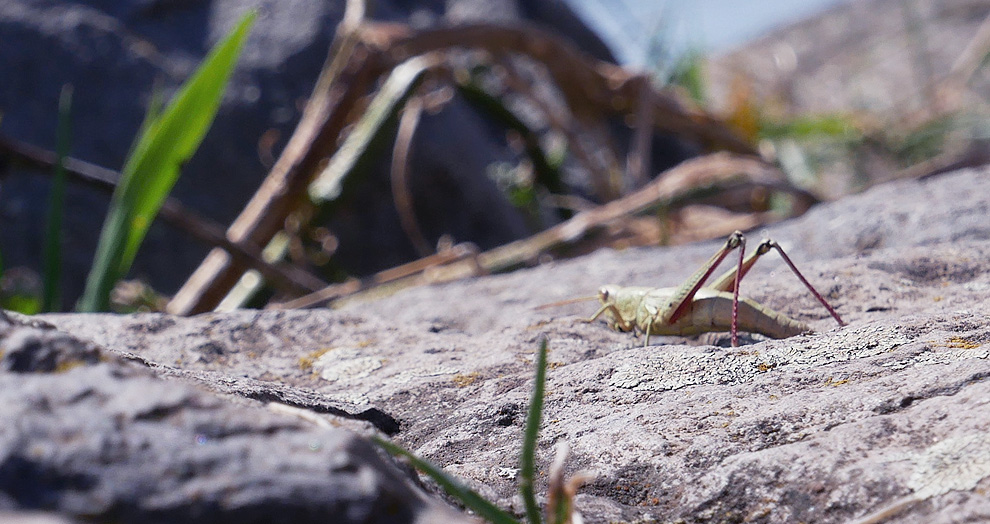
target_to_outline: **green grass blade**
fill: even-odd
[[[521,457],[520,490],[524,501],[527,517],[531,524],[538,524],[542,522],[539,506],[537,505],[534,488],[536,472],[535,463],[535,452],[541,420],[544,400],[547,360],[547,341],[545,337],[541,342],[537,356],[535,381],[526,424]]]
[[[380,446],[392,455],[404,457],[410,461],[415,468],[421,471],[434,480],[444,491],[481,517],[494,524],[520,524],[514,518],[454,478],[448,475],[440,469],[390,441],[377,437],[372,437],[373,442]]]
[[[88,277],[85,292],[77,308],[81,311],[105,311],[109,309],[111,292],[115,283],[126,275],[153,219],[177,180],[181,167],[196,151],[215,117],[225,88],[256,15],[253,11],[243,17],[234,30],[215,46],[191,78],[186,81],[175,97],[139,138],[122,171],[122,178],[114,194],[104,225],[93,266]]]
[[[703,107],[706,103],[707,97],[707,78],[705,72],[705,54],[698,49],[691,49],[682,55],[675,64],[670,79],[670,83],[684,88],[692,100]]]
[[[855,138],[858,134],[855,120],[851,115],[833,114],[824,114],[820,115],[802,115],[786,120],[777,120],[765,118],[760,120],[760,137],[770,139],[819,139],[823,137],[842,138]]]
[[[156,81],[152,88],[152,92],[150,97],[145,115],[133,142],[130,146],[126,158],[130,158],[136,148],[141,137],[145,135],[150,127],[161,117],[164,105],[163,95],[161,87],[157,81]]]
[[[56,160],[49,201],[47,228],[45,240],[43,289],[41,311],[51,312],[60,310],[60,293],[63,228],[63,217],[65,201],[66,174],[64,166],[64,161],[68,154],[71,130],[71,105],[73,90],[71,84],[65,84],[62,89],[59,100],[57,129],[56,134]]]
[[[131,181],[145,183],[131,185],[135,206],[122,266],[129,267],[147,230],[178,177],[181,166],[189,160],[198,148],[210,127],[219,108],[223,93],[256,16],[253,11],[245,15],[234,30],[212,50],[198,70],[186,83],[162,114],[154,121],[138,143],[135,154],[125,166],[124,172],[152,172],[163,165],[167,167],[161,176],[149,177],[145,180],[135,177]]]

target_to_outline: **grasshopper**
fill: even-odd
[[[730,331],[732,347],[738,346],[738,330],[759,333],[772,338],[784,338],[811,331],[809,326],[749,299],[739,297],[739,283],[759,257],[775,249],[795,274],[840,325],[845,325],[837,313],[804,277],[779,245],[773,240],[766,239],[748,256],[744,258],[745,236],[737,230],[729,236],[725,244],[686,281],[677,288],[626,287],[615,285],[606,285],[599,290],[598,298],[602,305],[587,322],[592,322],[605,313],[609,327],[622,332],[641,332],[645,334],[644,347],[649,346],[650,335],[693,335],[707,332]],[[730,252],[739,248],[739,264],[715,280],[712,285],[705,287],[704,283]]]

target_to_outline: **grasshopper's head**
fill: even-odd
[[[602,304],[600,311],[606,318],[609,324],[619,330],[626,330],[631,329],[631,323],[635,321],[639,309],[644,298],[653,289],[645,287],[628,287],[616,285],[605,285],[599,289],[598,296],[599,300]]]
[[[619,286],[611,285],[604,285],[598,291],[598,299],[603,306],[592,318],[596,318],[600,315],[604,315],[608,326],[616,326],[615,310],[614,308]],[[604,306],[613,306],[607,308]]]
[[[613,285],[605,285],[600,288],[598,292],[598,299],[603,305],[606,304],[614,303],[616,298],[619,286]]]

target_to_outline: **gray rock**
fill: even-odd
[[[35,327],[19,326],[15,324],[0,309],[0,328],[6,332],[0,342],[0,370],[19,373],[64,371],[76,365],[96,364],[99,358],[99,352],[94,344],[81,341],[66,334],[51,330],[40,330]]]
[[[990,300],[990,166],[917,181],[898,181],[812,210],[802,218],[767,228],[849,324],[841,329],[773,255],[756,266],[741,286],[745,295],[812,325],[817,332],[775,341],[748,334],[740,348],[729,348],[727,334],[654,338],[650,347],[601,323],[582,323],[595,308],[590,304],[536,310],[540,304],[593,293],[600,284],[675,286],[712,254],[718,241],[679,247],[607,251],[512,273],[405,291],[391,297],[338,310],[240,312],[181,318],[163,316],[51,315],[42,318],[69,333],[163,368],[272,382],[313,392],[339,405],[375,407],[399,421],[397,441],[455,474],[503,506],[522,511],[516,489],[521,436],[532,383],[534,353],[541,337],[550,341],[547,405],[538,449],[538,470],[547,471],[555,446],[569,442],[573,454],[567,472],[590,469],[598,475],[577,497],[577,506],[589,522],[843,522],[903,502],[897,521],[943,523],[986,519],[990,506],[985,496],[990,469],[986,431],[990,393]],[[541,474],[536,487],[544,494],[546,478]]]
[[[0,511],[43,509],[92,521],[147,522],[354,522],[452,522],[465,520],[428,498],[380,452],[356,433],[338,428],[325,428],[254,406],[232,404],[185,383],[157,378],[146,368],[38,322],[24,322],[0,316],[0,347],[4,352],[0,402]],[[20,363],[25,353],[44,351],[42,366],[9,368],[10,358]],[[66,522],[51,516],[11,513],[12,522]],[[57,353],[55,372],[49,362],[51,353]],[[91,358],[95,352],[102,353],[101,363]]]

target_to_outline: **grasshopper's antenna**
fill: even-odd
[[[541,305],[534,308],[534,309],[539,310],[551,308],[555,307],[559,307],[571,304],[594,300],[598,300],[598,296],[586,296],[584,297],[579,297],[575,298],[567,299],[560,301]]]

